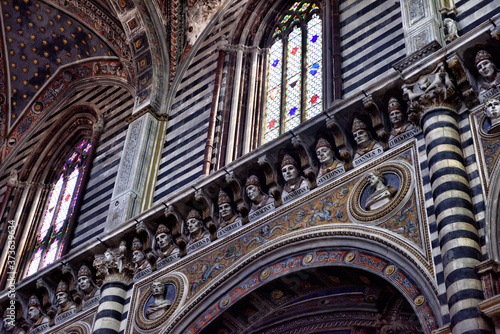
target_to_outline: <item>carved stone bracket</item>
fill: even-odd
[[[334,138],[335,144],[339,151],[341,161],[344,161],[345,169],[348,170],[352,168],[352,153],[348,150],[346,146],[344,137],[340,128],[338,124],[332,119],[328,119],[326,123],[328,129],[330,129],[332,134]]]
[[[153,268],[155,268],[157,256],[154,253],[152,247],[153,246],[154,234],[152,230],[143,222],[136,223],[136,231],[143,243],[143,250],[149,263],[150,263]]]
[[[496,40],[500,42],[500,17],[499,17],[495,20],[490,19],[490,21],[492,24],[492,28],[490,28],[491,37]]]
[[[309,151],[306,147],[301,137],[297,136],[292,138],[292,143],[297,152],[300,159],[300,165],[306,178],[308,179],[309,183],[309,189],[313,189],[317,186],[316,183],[316,173],[312,166],[313,166],[313,159]]]
[[[259,166],[261,167],[264,173],[266,180],[266,184],[269,190],[269,193],[274,197],[275,201],[275,207],[281,206],[281,192],[282,190],[277,181],[277,174],[273,166],[276,165],[267,154],[259,158],[258,161]]]
[[[175,242],[179,247],[181,256],[186,256],[186,246],[188,242],[187,238],[184,234],[184,227],[183,220],[176,210],[171,204],[165,209],[164,213],[166,220],[166,225],[172,232],[172,237],[175,241]]]
[[[372,121],[373,128],[377,134],[380,143],[381,143],[384,150],[388,150],[388,142],[389,136],[385,130],[382,121],[381,112],[379,108],[375,102],[371,94],[365,97],[362,101],[364,109],[367,111]]]
[[[55,297],[54,288],[44,278],[39,278],[36,282],[37,296],[42,296],[40,301],[42,306],[47,312],[47,314],[52,320],[55,314],[55,310],[53,308],[53,301],[55,301]]]
[[[233,201],[235,202],[237,210],[242,216],[242,223],[244,224],[248,222],[248,218],[249,208],[248,204],[244,201],[243,190],[244,189],[243,184],[240,180],[236,178],[233,172],[228,172],[225,178],[227,182],[231,188],[233,196]]]
[[[201,189],[197,189],[193,200],[195,203],[197,208],[201,209],[203,223],[206,226],[210,233],[210,237],[211,241],[215,240],[217,237],[218,222],[213,219],[214,211],[214,205],[212,201],[208,195]]]
[[[62,269],[62,274],[64,278],[65,281],[68,282],[69,294],[73,297],[72,299],[76,301],[78,301],[74,298],[78,296],[76,285],[77,281],[77,273],[75,269],[70,265],[66,263],[64,263]]]
[[[468,108],[472,108],[478,105],[479,101],[475,92],[471,84],[470,73],[466,69],[462,60],[456,53],[452,53],[446,60],[449,67],[456,81],[458,88],[462,93],[464,101]]]

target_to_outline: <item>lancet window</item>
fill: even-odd
[[[38,270],[52,263],[61,257],[69,226],[70,221],[75,211],[75,206],[80,192],[80,188],[84,174],[86,170],[86,161],[92,145],[89,139],[83,139],[79,143],[71,152],[65,160],[61,169],[50,192],[49,197],[42,216],[36,238],[35,245],[32,251],[31,259],[28,265],[26,276],[30,276]]]
[[[296,127],[301,123],[317,115],[323,111],[323,25],[319,5],[314,2],[302,2],[294,3],[283,12],[270,37],[267,67],[266,96],[264,110],[262,143],[265,143]]]

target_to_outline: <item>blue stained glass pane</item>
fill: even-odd
[[[307,33],[308,37],[306,62],[307,66],[306,79],[306,101],[305,119],[309,119],[322,112],[322,93],[323,91],[322,80],[322,23],[318,14],[313,14],[307,25]]]
[[[265,110],[264,116],[263,141],[265,143],[278,137],[280,133],[280,119],[281,91],[282,69],[281,62],[283,54],[283,40],[277,39],[270,48],[269,55],[269,63],[267,77],[267,92]]]
[[[300,108],[302,96],[301,88],[302,78],[301,72],[302,64],[302,30],[298,27],[294,27],[289,36],[287,50],[287,57],[286,80],[288,84],[286,88],[285,101],[285,110],[291,110],[285,116],[285,132],[294,128],[300,124],[301,116],[301,112]]]
[[[293,11],[295,11],[298,7],[300,4],[299,2],[295,2],[293,6],[288,10]]]

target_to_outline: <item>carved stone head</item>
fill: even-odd
[[[281,165],[281,169],[284,180],[288,183],[295,184],[299,176],[299,172],[297,167],[297,163],[291,155],[285,154],[282,161]]]
[[[170,235],[169,234],[169,229],[163,224],[159,224],[155,234],[155,239],[158,246],[161,251],[164,251],[170,247],[172,243],[172,239]]]
[[[370,133],[368,131],[366,124],[360,120],[356,118],[355,118],[353,122],[352,129],[353,136],[358,148],[361,147],[367,146],[372,140]]]
[[[200,214],[197,210],[191,210],[188,215],[186,219],[186,225],[188,232],[189,230],[190,235],[196,235],[202,232],[202,218]]]
[[[219,212],[222,218],[222,219],[226,221],[230,219],[234,216],[234,212],[231,204],[231,200],[228,194],[221,189],[218,196],[218,202]]]
[[[495,66],[491,54],[485,50],[481,50],[477,52],[475,59],[475,64],[477,69],[479,73],[483,78],[489,82],[493,82],[496,78],[496,74],[498,70]]]

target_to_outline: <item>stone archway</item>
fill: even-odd
[[[348,267],[325,266],[309,268],[282,276],[254,290],[229,307],[200,333],[262,333],[328,333],[343,334],[356,333],[360,334],[391,333],[424,333],[417,317],[408,301],[389,283],[382,278],[364,270]]]
[[[345,272],[350,274],[340,279],[340,282],[349,282],[349,277],[359,277],[363,276],[367,278],[363,289],[377,289],[391,295],[405,305],[404,310],[413,310],[406,313],[406,319],[416,319],[420,326],[414,324],[416,333],[430,333],[441,326],[442,320],[435,290],[424,277],[419,269],[398,251],[384,246],[373,240],[354,237],[348,232],[336,238],[324,230],[323,233],[298,236],[295,242],[286,243],[279,242],[264,249],[254,257],[247,267],[243,265],[238,266],[237,271],[227,275],[221,282],[215,283],[204,292],[203,297],[192,301],[179,318],[173,319],[172,323],[164,329],[163,333],[181,329],[188,334],[209,333],[211,326],[215,326],[219,318],[228,310],[250,296],[258,295],[261,288],[265,291],[267,285],[277,280],[288,280],[288,275],[313,269],[328,273]],[[372,325],[382,331],[382,325],[398,325],[404,317],[396,317],[391,320]],[[272,312],[282,310],[273,308],[267,313],[258,317],[274,316]],[[226,334],[239,333],[238,328],[234,331],[221,331]],[[390,316],[386,311],[376,311],[383,316]],[[328,288],[342,287],[330,284],[330,287],[323,283]],[[386,306],[390,308],[391,302],[386,300]],[[353,285],[349,288],[359,288],[362,286]],[[254,328],[259,334],[262,328]],[[394,334],[402,331],[395,329]],[[335,276],[333,273],[325,276]],[[391,333],[387,327],[387,333]]]

